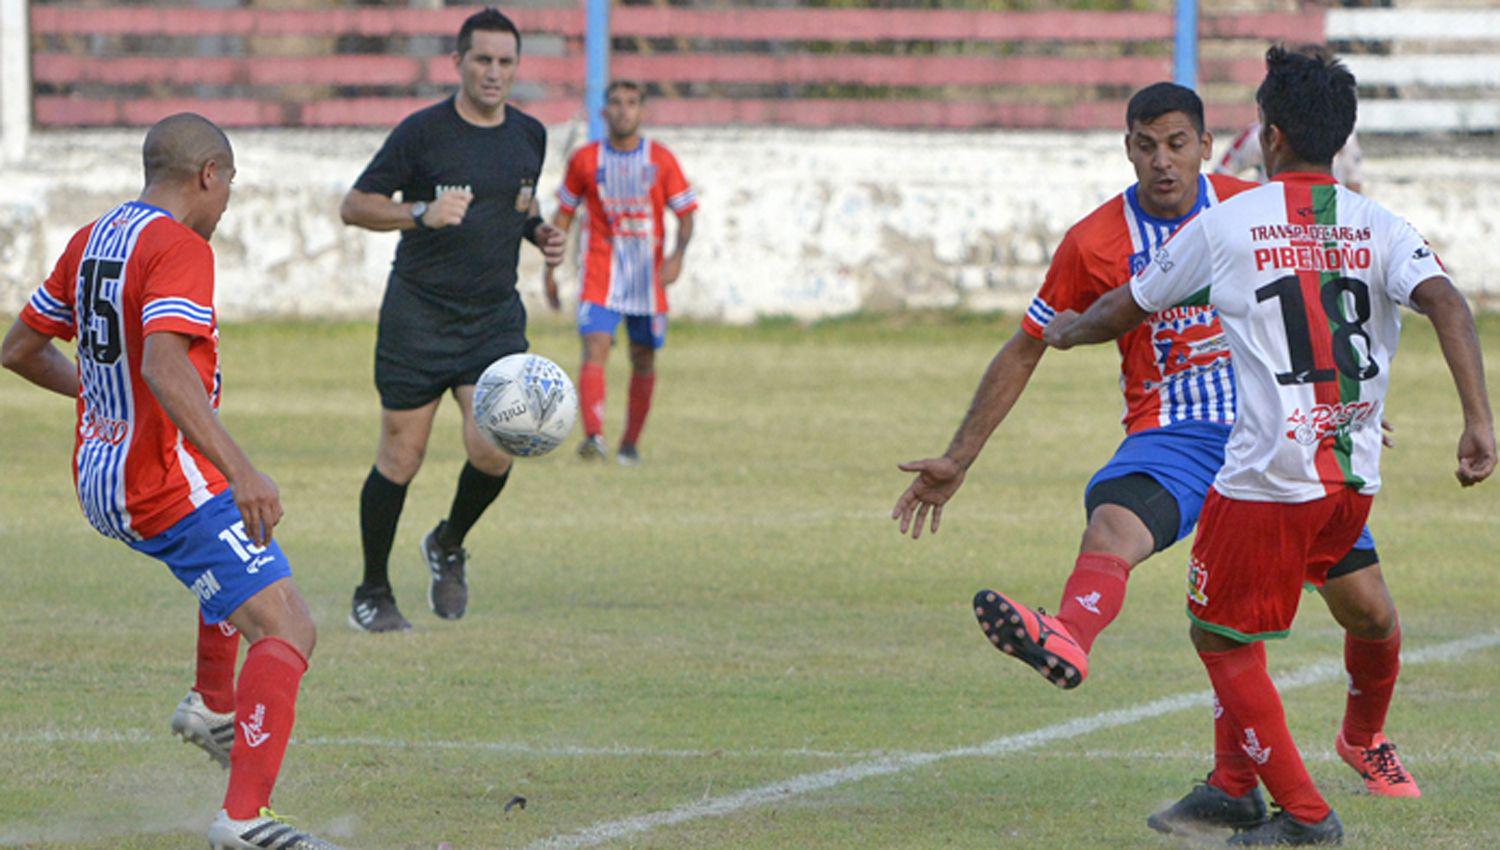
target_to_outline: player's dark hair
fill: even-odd
[[[1127,104],[1126,131],[1130,131],[1138,123],[1149,123],[1170,112],[1183,112],[1200,135],[1205,131],[1204,108],[1201,99],[1192,89],[1170,82],[1160,82],[1146,87],[1135,93]]]
[[[474,31],[509,32],[515,36],[518,55],[521,48],[522,37],[514,22],[507,16],[494,7],[488,7],[466,18],[460,28],[457,39],[456,52],[462,57],[472,46]]]
[[[1267,50],[1265,58],[1267,72],[1255,95],[1265,123],[1279,128],[1296,156],[1309,164],[1328,165],[1353,132],[1357,113],[1357,85],[1354,75],[1325,48],[1313,44],[1292,49],[1278,43]]]
[[[619,79],[609,83],[604,94],[606,99],[617,90],[626,90],[636,92],[643,102],[646,98],[646,92],[644,87],[637,81],[626,79]]]

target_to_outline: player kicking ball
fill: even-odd
[[[230,769],[223,808],[207,832],[215,850],[338,850],[290,825],[270,811],[270,798],[293,726],[298,689],[316,641],[316,629],[272,531],[283,515],[276,484],[255,468],[218,420],[220,382],[211,237],[228,202],[235,169],[230,141],[217,126],[198,115],[183,113],[163,119],[149,130],[143,148],[146,185],[139,199],[119,205],[75,234],[47,280],[37,289],[3,342],[3,365],[43,388],[79,400],[73,469],[81,508],[94,529],[166,564],[199,601],[198,681],[172,717],[171,728]],[[236,683],[234,669],[240,633],[251,643]],[[78,339],[76,366],[51,341]]]
[[[1027,663],[1059,687],[1074,688],[1086,679],[1093,643],[1122,609],[1129,572],[1137,565],[1191,533],[1225,451],[1236,410],[1235,372],[1220,323],[1211,305],[1188,304],[1160,311],[1119,338],[1127,436],[1111,460],[1091,479],[1085,491],[1087,525],[1056,616],[1029,608],[1000,591],[982,590],[973,602],[980,624],[996,648]],[[932,531],[989,437],[1020,397],[1046,348],[1042,336],[1057,314],[1081,310],[1127,283],[1188,219],[1256,185],[1198,171],[1211,155],[1212,136],[1205,131],[1201,100],[1188,88],[1160,82],[1135,93],[1127,107],[1125,146],[1139,181],[1070,228],[1055,253],[1045,281],[1017,332],[992,361],[945,456],[901,465],[902,470],[919,473],[892,510],[903,531],[919,537],[931,513]],[[1381,733],[1399,668],[1400,633],[1395,606],[1383,582],[1372,538],[1364,533],[1330,570],[1320,590],[1336,620],[1346,629],[1345,655],[1352,686],[1341,734],[1341,751],[1374,794],[1415,797],[1419,789]],[[1211,775],[1172,808],[1153,817],[1152,826],[1163,831],[1255,825],[1267,815],[1248,757],[1230,740],[1218,750]],[[1230,729],[1220,714],[1214,726],[1228,740]]]
[[[1186,304],[1209,304],[1218,310],[1232,355],[1241,414],[1204,507],[1189,566],[1187,605],[1193,643],[1208,672],[1231,733],[1227,741],[1238,747],[1282,810],[1274,817],[1229,839],[1234,845],[1305,845],[1341,843],[1343,825],[1309,777],[1287,726],[1281,701],[1267,671],[1264,641],[1288,635],[1305,581],[1319,584],[1359,537],[1380,482],[1380,419],[1400,330],[1399,306],[1408,306],[1430,318],[1460,397],[1465,424],[1458,442],[1458,480],[1465,487],[1486,479],[1495,468],[1496,448],[1477,334],[1468,306],[1423,238],[1404,220],[1333,180],[1330,162],[1353,128],[1357,106],[1355,77],[1323,51],[1291,52],[1277,45],[1266,54],[1267,75],[1258,90],[1262,147],[1271,181],[1189,221],[1131,283],[1099,299],[1084,315],[1058,314],[1044,338],[1058,348],[1115,339],[1152,314]],[[1216,749],[1226,746],[1216,723]]]
[[[640,461],[637,445],[651,406],[655,384],[654,357],[666,340],[668,304],[665,291],[681,274],[685,252],[692,235],[697,200],[674,155],[665,146],[640,134],[645,94],[639,83],[615,80],[607,89],[604,115],[610,133],[607,142],[594,142],[578,150],[569,161],[553,225],[563,232],[569,228],[580,205],[585,208],[581,256],[581,292],[577,322],[583,342],[583,359],[578,384],[585,434],[578,453],[585,461],[608,458],[603,435],[605,368],[618,324],[625,322],[632,370],[625,428],[615,459],[621,466],[636,466]],[[673,250],[664,257],[664,210],[670,207],[679,222]],[[546,267],[544,283],[548,305],[555,310],[561,307],[553,266]]]

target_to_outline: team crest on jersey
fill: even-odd
[[[1318,404],[1304,413],[1300,407],[1287,417],[1288,430],[1284,436],[1304,446],[1314,446],[1327,437],[1343,437],[1360,431],[1369,425],[1375,414],[1377,404],[1373,401],[1358,401],[1349,403]]]
[[[1138,275],[1149,263],[1149,252],[1144,250],[1130,255],[1129,260],[1130,276]]]
[[[1209,601],[1206,591],[1206,587],[1208,580],[1208,567],[1195,557],[1190,557],[1188,569],[1188,586],[1187,595],[1190,601],[1201,606],[1207,605]]]
[[[524,213],[529,210],[535,195],[535,186],[536,182],[535,178],[522,178],[515,202],[515,211]]]

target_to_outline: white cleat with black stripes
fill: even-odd
[[[223,809],[209,829],[207,835],[212,850],[342,850],[338,846],[303,832],[276,815],[270,809],[262,808],[259,817],[243,820],[231,819]]]
[[[210,710],[204,703],[200,694],[191,689],[174,711],[170,723],[172,732],[187,742],[197,745],[222,767],[227,769],[230,764],[230,754],[235,735],[235,716],[233,712],[219,713]]]

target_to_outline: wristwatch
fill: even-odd
[[[431,228],[424,221],[423,217],[428,209],[428,204],[424,201],[417,201],[411,206],[410,213],[418,229],[426,230]]]

